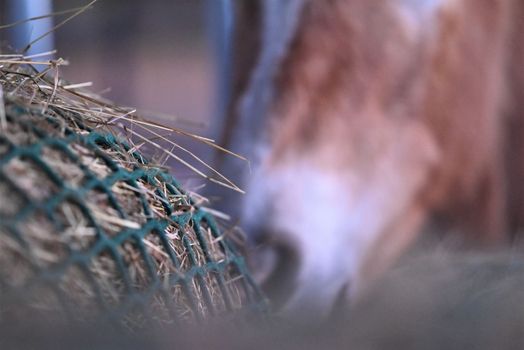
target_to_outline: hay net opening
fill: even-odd
[[[167,172],[151,164],[137,151],[137,147],[110,132],[105,131],[104,124],[94,118],[107,113],[107,105],[104,101],[95,108],[97,101],[90,97],[61,88],[61,82],[20,65],[0,66],[3,106],[0,116],[0,320],[49,311],[61,318],[86,320],[103,314],[133,326],[139,326],[151,320],[166,323],[180,321],[198,322],[211,316],[258,313],[266,308],[265,301],[232,241],[221,233],[212,217],[198,206]]]

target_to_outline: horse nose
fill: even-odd
[[[256,272],[255,277],[270,300],[275,309],[282,307],[293,293],[295,288],[300,264],[300,251],[297,243],[287,234],[283,232],[265,230],[256,234],[256,245],[253,251],[252,265]]]

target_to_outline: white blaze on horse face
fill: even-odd
[[[461,0],[395,0],[390,3],[398,15],[402,26],[404,28],[406,36],[414,40],[431,40],[431,36],[437,33],[438,29],[437,15],[441,10],[451,7]]]
[[[446,2],[451,2],[455,0],[396,0],[393,2],[393,6],[397,6],[400,11],[404,11],[405,14],[410,16],[414,23],[420,23],[428,19],[432,18],[435,12]]]

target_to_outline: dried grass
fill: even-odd
[[[151,296],[146,316],[131,311],[124,318],[130,327],[140,326],[147,316],[161,322],[171,322],[170,311],[185,319],[194,319],[212,313],[205,301],[203,286],[208,290],[214,307],[219,313],[226,312],[226,305],[219,287],[216,273],[209,273],[201,279],[193,278],[190,284],[198,301],[195,310],[181,284],[170,285],[172,276],[187,273],[194,265],[203,266],[208,262],[191,221],[183,227],[169,219],[165,209],[166,198],[176,213],[191,213],[197,210],[187,194],[169,192],[166,183],[159,178],[155,178],[155,184],[139,179],[135,185],[125,181],[116,181],[110,189],[125,215],[121,215],[103,191],[92,190],[84,195],[84,201],[97,225],[112,239],[127,229],[139,229],[149,219],[139,198],[145,196],[154,218],[168,219],[170,223],[165,232],[169,246],[180,262],[179,268],[174,265],[158,234],[150,232],[139,242],[128,240],[119,245],[117,254],[121,256],[134,291],[127,291],[113,252],[103,251],[91,259],[87,268],[81,264],[72,264],[60,279],[58,286],[52,286],[41,295],[64,295],[70,304],[82,312],[83,317],[97,309],[96,288],[100,290],[104,306],[119,306],[132,293],[146,293],[153,282],[152,276],[148,273],[143,254],[138,248],[142,243],[153,262],[156,275],[168,292]],[[79,135],[88,134],[86,127],[101,132],[114,134],[131,145],[131,149],[104,147],[103,152],[124,169],[153,166],[139,163],[132,153],[146,144],[162,152],[166,158],[173,158],[203,177],[237,191],[241,191],[237,186],[206,164],[189,150],[178,145],[173,139],[180,136],[188,137],[215,147],[212,140],[141,118],[134,109],[120,107],[84,89],[91,83],[70,84],[60,78],[59,69],[68,62],[61,59],[46,61],[41,59],[50,53],[35,56],[13,55],[0,55],[0,134],[16,145],[21,147],[36,144],[42,137],[23,124],[35,125],[46,133],[46,137],[63,138],[69,128]],[[46,214],[37,210],[24,220],[15,224],[14,231],[20,232],[29,249],[14,237],[11,227],[0,224],[0,295],[11,287],[23,287],[31,283],[37,274],[61,264],[71,258],[72,252],[84,252],[93,248],[98,239],[94,225],[75,201],[66,200],[56,207],[53,222]],[[58,193],[59,187],[34,161],[17,156],[0,169],[6,178],[0,177],[0,218],[13,218],[25,209],[29,203],[44,203]],[[101,179],[111,176],[113,171],[100,155],[82,143],[72,142],[67,149],[80,161],[76,162],[61,150],[45,146],[38,155],[72,190],[79,188],[87,181],[80,163]],[[242,273],[230,267],[223,275],[233,307],[238,309],[246,305],[247,297]],[[205,234],[211,261],[220,262],[228,258],[221,241],[223,237],[214,237],[210,228],[204,224],[202,228]],[[46,297],[29,304],[38,309],[56,310],[57,304]],[[29,111],[12,117],[4,106],[20,106]],[[183,242],[184,238],[189,241],[195,258],[194,262]],[[9,152],[8,147],[0,143],[0,160]],[[41,65],[46,68],[40,73],[33,65]],[[156,194],[159,189],[164,195],[164,199]],[[169,148],[164,147],[158,140],[168,144]],[[205,171],[210,171],[214,176],[207,176]],[[49,122],[40,113],[54,121]],[[13,191],[13,183],[19,190]]]

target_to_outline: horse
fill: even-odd
[[[231,193],[224,195],[225,211],[239,217],[241,226],[254,246],[262,283],[282,312],[327,315],[342,301],[355,301],[426,234],[459,237],[466,247],[490,247],[512,243],[523,222],[524,197],[522,152],[524,148],[522,109],[524,101],[524,3],[518,0],[256,0],[229,2],[234,23],[231,38],[229,86],[230,95],[221,142],[224,146],[251,159],[249,168],[223,156],[216,163],[220,170],[247,190],[241,198]]]

